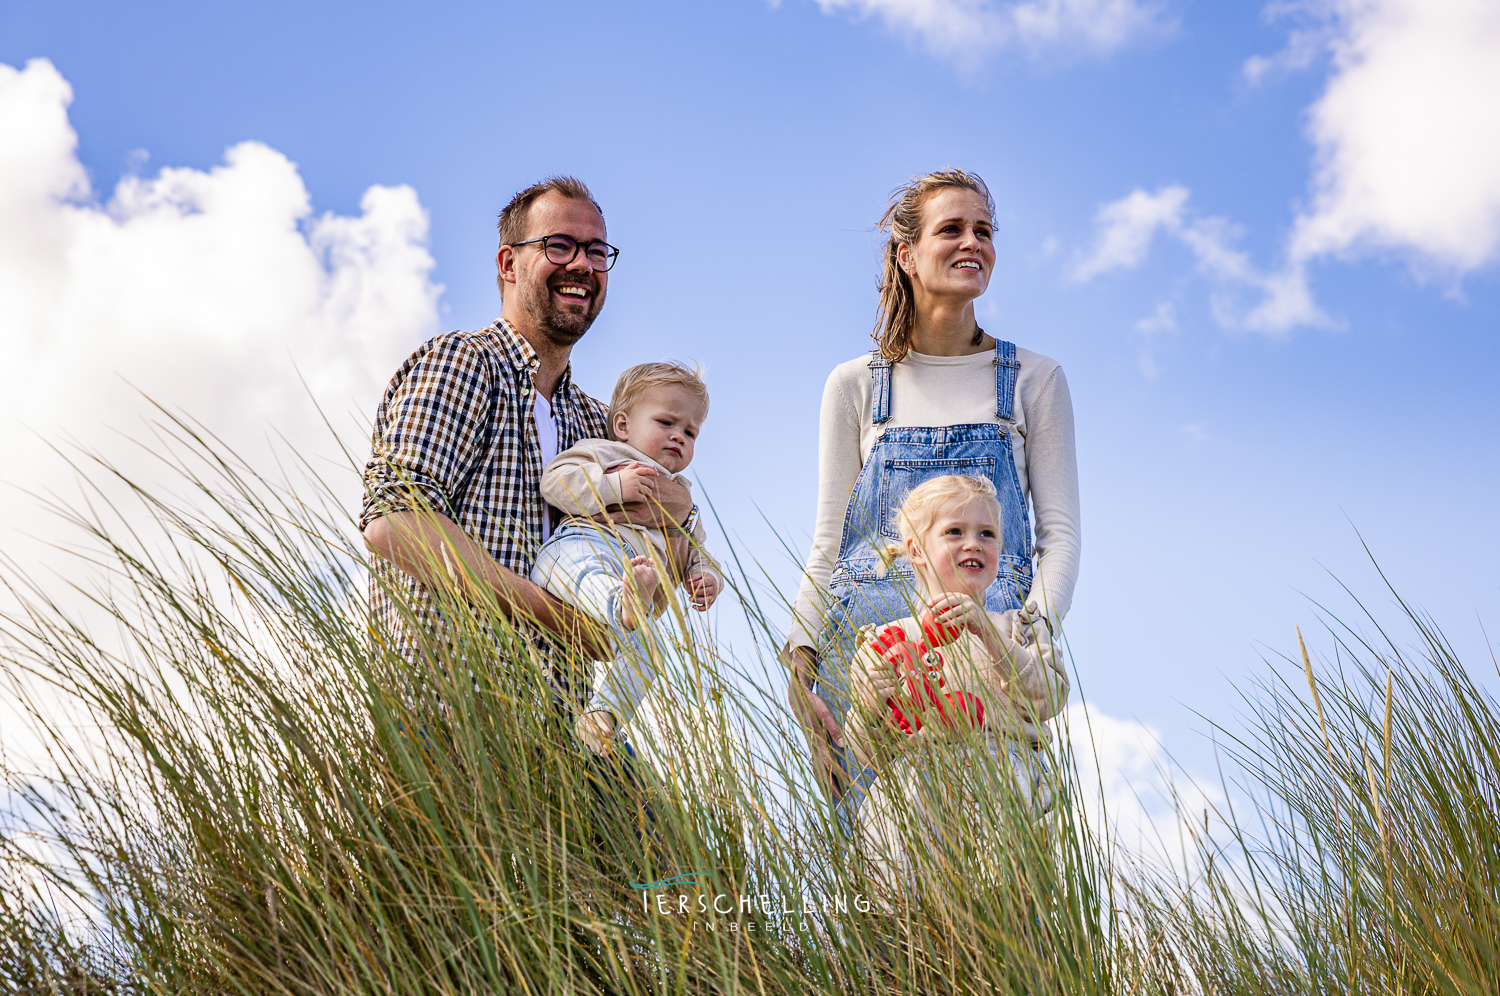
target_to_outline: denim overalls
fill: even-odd
[[[859,474],[847,510],[838,558],[830,577],[831,601],[820,647],[818,689],[842,727],[850,705],[847,667],[858,645],[860,627],[920,614],[919,594],[909,562],[902,559],[887,568],[878,550],[900,540],[897,518],[906,495],[917,485],[944,474],[986,477],[994,484],[1001,509],[1001,542],[999,575],[984,595],[987,609],[996,613],[1022,607],[1032,585],[1032,537],[1026,497],[1022,492],[1013,457],[1014,398],[1019,366],[1015,344],[996,340],[996,414],[1002,424],[962,424],[937,427],[889,428],[878,438]],[[873,769],[861,768],[852,754],[835,746],[834,751],[854,782],[835,808],[846,831],[852,830],[854,816],[876,774]],[[892,362],[874,353],[870,361],[873,389],[872,422],[879,426],[891,418]]]

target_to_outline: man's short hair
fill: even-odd
[[[614,438],[614,419],[617,412],[628,409],[647,392],[655,388],[669,385],[682,387],[702,400],[706,411],[709,405],[709,394],[701,375],[701,368],[673,361],[644,363],[629,368],[619,376],[612,395],[607,420],[610,437]]]
[[[603,212],[586,185],[575,177],[567,176],[550,176],[515,194],[509,203],[500,212],[497,224],[501,247],[525,240],[530,210],[535,201],[548,192],[556,192],[565,197],[590,202],[603,218]]]

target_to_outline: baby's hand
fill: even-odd
[[[708,573],[694,575],[688,579],[689,591],[689,599],[693,607],[699,611],[705,611],[713,604],[716,599],[721,587],[719,579],[715,575]]]
[[[659,475],[657,471],[638,462],[633,462],[609,473],[617,478],[622,503],[652,500],[655,496],[655,480]]]

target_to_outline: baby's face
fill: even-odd
[[[631,407],[616,413],[613,427],[616,439],[627,443],[674,473],[684,470],[693,458],[695,441],[707,413],[705,401],[679,385],[663,385],[646,391]]]
[[[929,597],[944,592],[966,592],[982,602],[986,590],[995,580],[999,571],[1000,532],[994,508],[990,502],[976,500],[943,509],[922,538],[918,547],[911,551],[911,559]]]

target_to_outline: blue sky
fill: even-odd
[[[576,376],[604,396],[623,366],[668,355],[706,363],[715,404],[694,466],[703,489],[791,597],[797,576],[770,529],[803,548],[812,525],[818,399],[828,370],[867,347],[874,306],[876,221],[890,191],[910,174],[954,164],[982,174],[999,203],[997,274],[978,310],[985,329],[1060,359],[1070,378],[1078,421],[1084,521],[1082,578],[1067,626],[1084,692],[1103,713],[1149,723],[1190,770],[1206,773],[1202,716],[1234,725],[1238,692],[1317,620],[1309,596],[1353,616],[1341,579],[1384,620],[1392,606],[1361,547],[1361,535],[1402,594],[1433,614],[1481,675],[1490,668],[1481,622],[1500,630],[1500,535],[1496,525],[1500,207],[1500,14],[1479,0],[1318,0],[1273,6],[1137,0],[801,0],[634,4],[104,4],[7,0],[0,6],[0,62],[17,71],[0,78],[13,97],[0,170],[13,170],[0,256],[0,339],[27,362],[34,390],[5,408],[8,479],[31,487],[48,477],[17,426],[93,439],[128,416],[104,385],[117,369],[214,425],[286,425],[297,388],[289,361],[324,378],[330,407],[370,413],[387,374],[426,335],[494,320],[494,216],[513,192],[546,173],[573,172],[593,186],[621,255],[603,316],[575,353]],[[69,121],[89,187],[72,182],[56,84],[18,94],[49,71],[72,87]],[[131,270],[47,247],[52,224],[128,257]],[[227,166],[226,150],[248,140],[267,148]],[[33,266],[71,289],[48,297]],[[7,498],[12,525],[28,528],[29,511]],[[372,209],[367,190],[396,189]]]

